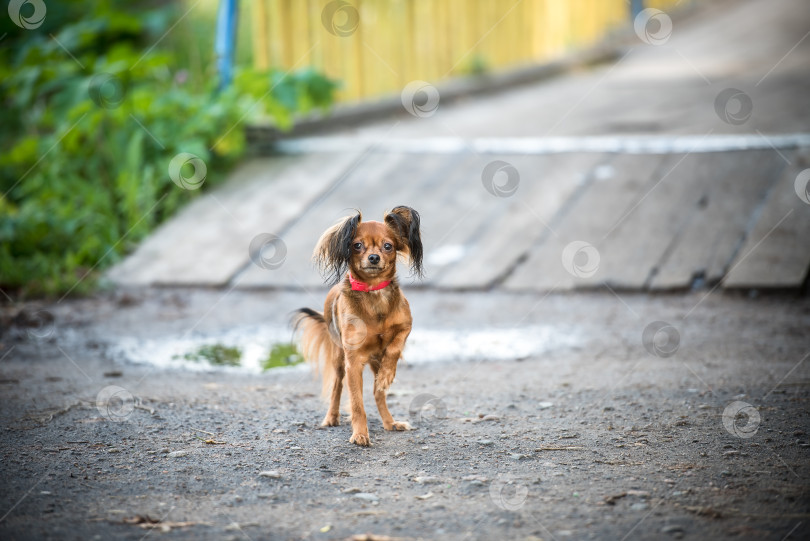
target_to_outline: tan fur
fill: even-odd
[[[301,308],[295,322],[302,329],[301,350],[306,359],[323,374],[323,393],[330,403],[322,426],[337,426],[340,421],[339,406],[345,379],[350,400],[352,431],[350,442],[365,446],[370,445],[366,415],[363,403],[362,373],[365,366],[369,365],[374,375],[374,398],[386,430],[407,430],[411,428],[407,422],[394,421],[387,407],[386,394],[396,374],[396,368],[412,326],[412,319],[408,302],[401,292],[396,276],[396,256],[415,252],[420,256],[412,265],[418,275],[421,270],[421,240],[418,233],[419,214],[407,207],[398,207],[386,216],[386,222],[361,222],[359,214],[338,223],[321,236],[313,254],[323,268],[339,275],[346,267],[354,278],[373,287],[385,281],[392,283],[377,291],[352,291],[348,274],[328,292],[323,313]]]
[[[330,365],[328,371],[325,367],[335,359],[342,359],[342,349],[330,335],[324,322],[317,321],[299,313],[294,320],[296,328],[301,328],[301,336],[299,348],[300,352],[310,365],[316,375],[322,375],[322,399],[328,400],[335,377],[335,372]]]

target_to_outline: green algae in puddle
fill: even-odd
[[[239,347],[231,347],[220,344],[201,345],[196,351],[187,353],[182,356],[177,355],[173,358],[183,358],[183,359],[197,362],[202,361],[206,361],[210,364],[216,366],[240,366],[242,353]]]
[[[303,362],[303,358],[298,352],[294,344],[286,343],[278,343],[273,345],[266,358],[261,361],[262,370],[265,371],[275,368],[299,364]]]

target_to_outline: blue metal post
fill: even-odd
[[[221,90],[227,87],[230,83],[232,79],[236,45],[237,22],[238,16],[238,0],[220,0],[216,26],[215,49],[216,60],[219,77],[219,89]]]
[[[635,18],[644,8],[644,0],[631,0],[630,8],[631,14],[631,19],[635,19]]]

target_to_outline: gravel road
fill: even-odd
[[[0,445],[0,536],[4,539],[283,539],[399,539],[806,539],[810,536],[808,407],[810,372],[810,298],[708,294],[704,291],[678,296],[616,295],[610,292],[567,295],[468,294],[409,291],[417,328],[537,329],[541,324],[577,337],[576,341],[525,358],[403,364],[389,401],[395,418],[410,420],[418,429],[403,433],[385,433],[366,389],[372,448],[349,445],[350,425],[324,429],[317,426],[325,410],[318,396],[319,384],[308,372],[289,370],[256,375],[216,371],[192,372],[131,363],[113,353],[122,337],[143,339],[189,332],[213,333],[240,325],[284,322],[290,309],[317,303],[322,294],[160,289],[114,293],[53,305],[4,306],[0,339],[0,414],[4,436]]]

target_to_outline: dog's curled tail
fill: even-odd
[[[334,380],[343,369],[342,349],[337,345],[330,334],[327,324],[322,314],[309,308],[300,308],[293,313],[292,321],[294,332],[298,336],[300,330],[299,350],[316,374],[320,373],[322,377],[322,395],[324,399],[328,398],[333,387]]]

